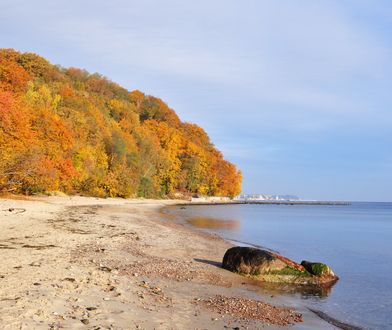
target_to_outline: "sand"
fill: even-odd
[[[275,296],[258,288],[242,277],[219,268],[224,252],[233,245],[220,238],[195,231],[174,222],[159,211],[162,207],[179,201],[112,199],[101,199],[75,196],[71,197],[41,197],[21,199],[0,199],[0,329],[7,329],[334,329],[329,324],[320,319],[308,310],[298,301]]]

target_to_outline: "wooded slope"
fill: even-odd
[[[0,192],[35,193],[58,191],[98,196],[143,197],[158,197],[173,196],[175,192],[223,196],[236,196],[241,190],[241,174],[234,165],[224,159],[222,155],[213,145],[204,130],[195,124],[181,122],[176,113],[159,98],[146,95],[139,91],[130,92],[98,74],[92,74],[80,69],[54,66],[40,56],[30,53],[21,53],[11,49],[0,49]]]

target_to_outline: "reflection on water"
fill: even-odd
[[[187,223],[191,224],[193,226],[198,228],[213,229],[215,229],[236,230],[240,228],[240,221],[234,220],[225,220],[208,217],[204,217],[200,216],[201,217],[193,217],[189,219],[187,219]]]
[[[333,285],[326,286],[304,285],[298,285],[282,283],[273,283],[256,281],[252,281],[252,285],[253,284],[269,292],[273,292],[277,294],[299,294],[302,299],[307,299],[311,298],[316,297],[320,299],[327,298],[331,294]]]
[[[311,297],[326,298],[331,292],[333,285],[328,285],[323,287],[311,285],[299,285],[276,283],[270,283],[258,281],[257,280],[247,279],[253,284],[269,291],[279,293],[300,294],[303,299],[306,299]],[[226,220],[203,216],[196,216],[196,217],[187,218],[186,222],[191,225],[198,228],[211,229],[219,230],[220,229],[226,230],[230,230],[234,231],[239,229],[241,225],[241,222],[237,220]]]
[[[341,278],[332,288],[315,289],[311,287],[291,287],[287,285],[279,285],[260,283],[257,286],[261,292],[271,290],[289,292],[306,300],[305,304],[318,309],[344,322],[362,324],[364,328],[379,329],[392,329],[392,287],[390,277],[392,262],[392,203],[352,203],[352,205],[341,207],[330,206],[236,205],[192,206],[181,209],[176,207],[166,211],[178,215],[178,221],[187,221],[191,225],[235,241],[237,245],[249,245],[262,248],[265,246],[293,260],[309,260],[326,262]]]
[[[333,285],[323,287],[311,285],[296,285],[283,283],[273,283],[263,282],[255,280],[249,279],[250,282],[255,285],[271,292],[280,293],[299,294],[303,299],[307,299],[311,297],[326,298],[331,292]],[[195,227],[200,228],[218,230],[226,230],[235,231],[241,228],[241,222],[238,220],[226,220],[217,218],[202,216],[194,216],[186,220],[187,223]],[[259,248],[263,248],[262,246],[256,246]]]

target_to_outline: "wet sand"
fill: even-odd
[[[202,233],[172,222],[170,218],[159,212],[161,207],[179,203],[179,201],[106,199],[79,197],[42,197],[25,199],[0,199],[0,329],[7,329],[287,329],[331,329],[335,328],[308,310],[298,301],[273,295],[266,291],[263,295],[249,280],[219,268],[223,253],[232,245],[218,237]]]

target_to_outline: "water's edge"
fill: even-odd
[[[363,330],[367,329],[367,328],[352,324],[341,321],[328,314],[324,311],[307,307],[308,310],[321,319],[337,328],[344,330]],[[175,208],[191,207],[196,206],[220,206],[225,205],[229,206],[241,204],[258,204],[281,205],[294,205],[290,203],[179,203],[169,206],[165,206],[160,209],[160,213],[167,215],[168,210]],[[277,253],[281,253],[280,252],[265,246],[244,241],[226,237],[218,233],[214,233],[207,231],[208,234],[212,236],[216,235],[223,239],[231,244],[240,243],[240,244],[266,250]],[[205,231],[195,227],[187,223],[185,218],[180,218],[180,223],[190,229],[196,232],[200,232],[207,233]],[[335,204],[331,203],[321,204],[304,204],[302,203],[298,205],[318,205],[339,206],[350,205],[349,203]],[[298,305],[301,305],[300,298],[296,298],[292,297],[292,300],[296,301]],[[270,294],[276,294],[276,292],[271,290]],[[180,216],[177,213],[176,217]],[[282,288],[286,287],[282,285]],[[283,293],[281,295],[283,298]]]

